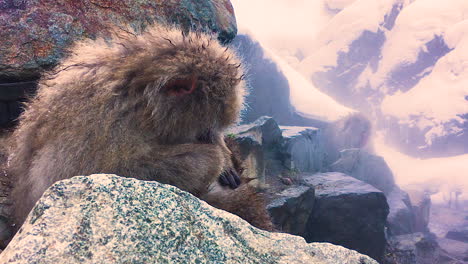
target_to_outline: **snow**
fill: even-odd
[[[314,127],[298,126],[280,126],[281,132],[282,130],[283,137],[290,138],[294,137],[301,136],[301,133],[307,130],[312,130],[316,131],[320,129]]]
[[[395,26],[387,35],[387,40],[382,49],[382,59],[379,64],[379,69],[370,81],[373,87],[380,87],[389,74],[396,68],[401,65],[415,62],[420,51],[422,51],[426,48],[425,44],[430,41],[436,36],[443,36],[446,31],[453,25],[467,18],[468,12],[468,1],[464,0],[449,0],[445,1],[435,0],[418,0],[405,7],[400,13],[395,22]]]
[[[468,94],[468,53],[465,51],[468,50],[468,19],[450,27],[444,34],[447,43],[453,50],[443,57],[438,60],[431,73],[422,79],[417,85],[407,92],[403,93],[399,92],[393,95],[387,96],[382,103],[381,109],[385,114],[394,116],[400,118],[403,122],[412,123],[411,117],[418,116],[430,121],[430,123],[425,122],[424,126],[418,128],[423,129],[430,126],[438,127],[452,120],[463,121],[458,115],[468,113],[468,102],[464,99]],[[468,3],[466,10],[468,15]],[[448,133],[452,131],[445,131]]]
[[[270,42],[263,40],[261,32],[255,31],[255,25],[248,25],[244,22],[238,21],[239,34],[249,35],[260,43],[264,49],[265,57],[276,63],[279,68],[288,80],[290,89],[290,98],[291,104],[295,107],[296,111],[306,117],[326,121],[335,121],[350,114],[355,112],[355,110],[346,107],[338,103],[332,98],[319,90],[306,78],[291,66],[286,59],[277,55],[278,52],[268,46]],[[236,8],[238,3],[233,0],[233,4]],[[251,2],[254,3],[262,2],[262,0],[258,0],[258,2]]]
[[[355,111],[340,104],[332,98],[319,90],[308,80],[304,76],[294,69],[284,60],[267,49],[269,48],[265,48],[265,52],[278,66],[288,80],[290,88],[290,96],[291,104],[295,107],[296,111],[308,117],[325,121],[335,121],[352,113]]]
[[[383,139],[383,135],[380,134],[374,138],[374,146],[377,154],[383,157],[391,169],[395,177],[396,183],[401,186],[417,185],[432,191],[433,193],[446,192],[447,190],[460,189],[468,191],[468,154],[450,157],[425,159],[414,158],[401,153],[385,144]],[[461,198],[468,200],[468,193],[464,193]]]
[[[430,65],[418,75],[423,78],[413,87],[407,91],[387,95],[382,102],[381,109],[384,114],[399,118],[400,123],[414,125],[426,131],[426,143],[430,145],[433,139],[444,135],[462,132],[458,127],[452,125],[454,120],[461,121],[460,115],[468,112],[468,68],[468,0],[311,0],[231,0],[235,8],[238,21],[254,32],[263,46],[269,47],[268,56],[277,63],[290,82],[292,103],[299,111],[332,120],[344,115],[352,110],[342,106],[328,96],[322,93],[308,81],[312,74],[337,66],[337,59],[340,52],[347,52],[351,43],[365,31],[384,32],[386,40],[382,48],[380,59],[376,73],[369,66],[359,77],[360,87],[368,84],[386,94],[389,90],[385,84],[392,72],[402,66],[416,62],[419,52],[428,50],[425,44],[439,35],[451,50],[434,64]],[[375,138],[376,154],[383,156],[395,175],[397,183],[401,186],[417,184],[424,188],[434,187],[439,193],[456,188],[461,188],[468,191],[468,154],[444,158],[418,159],[401,153],[385,144],[383,136]],[[396,3],[404,6],[393,27],[390,31],[381,25]],[[468,199],[468,193],[464,193],[462,199]],[[296,55],[299,50],[302,56]]]
[[[286,56],[294,57],[298,50],[306,49],[313,40],[320,29],[329,21],[332,16],[326,8],[323,0],[253,0],[249,1],[243,0],[230,0],[234,8],[238,24],[247,25],[250,30],[254,32],[257,38],[262,44],[267,46],[276,53],[281,53]]]
[[[419,75],[424,77],[412,88],[405,92],[398,91],[393,94],[389,94],[382,100],[381,109],[384,114],[399,118],[401,124],[406,124],[427,131],[425,135],[427,145],[431,145],[434,138],[460,132],[454,121],[463,122],[460,115],[468,113],[468,103],[465,98],[468,94],[468,32],[468,1],[464,0],[417,0],[406,6],[397,17],[394,28],[386,34],[386,41],[382,49],[382,57],[379,63],[377,72],[373,73],[368,67],[359,77],[359,83],[356,88],[364,87],[368,84],[386,94],[389,90],[385,83],[394,71],[403,65],[415,63],[420,52],[427,51],[426,44],[437,36],[442,37],[447,46],[453,50],[446,54],[433,65],[427,68]]]
[[[333,17],[327,25],[321,30],[316,39],[312,41],[306,53],[307,57],[301,64],[299,70],[306,76],[311,76],[312,73],[320,71],[326,71],[327,67],[336,66],[339,52],[347,52],[349,45],[361,35],[365,31],[377,32],[379,30],[384,30],[382,24],[386,14],[389,14],[395,4],[403,4],[408,1],[400,0],[357,0]]]
[[[325,0],[325,2],[326,6],[330,9],[340,10],[345,8],[355,2],[357,0]]]

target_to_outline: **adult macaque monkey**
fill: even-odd
[[[200,33],[182,34],[179,29],[156,25],[149,27],[141,36],[128,32],[115,34],[110,42],[102,39],[84,41],[77,44],[70,50],[70,56],[52,72],[44,76],[40,82],[37,96],[28,104],[12,137],[12,152],[9,169],[14,179],[13,199],[15,203],[15,223],[20,226],[36,202],[47,188],[57,181],[79,175],[87,175],[95,173],[108,173],[171,184],[202,198],[217,200],[219,209],[224,207],[219,201],[229,202],[252,198],[256,193],[247,187],[238,188],[250,194],[236,193],[236,189],[240,184],[240,178],[233,165],[233,158],[223,139],[223,130],[237,121],[245,93],[242,67],[234,52],[220,45],[213,37]],[[214,184],[226,185],[227,196],[219,199],[207,193]],[[238,206],[228,205],[224,208],[235,210]],[[270,223],[256,225],[268,229]]]

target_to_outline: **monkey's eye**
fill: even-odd
[[[172,96],[180,96],[193,93],[196,87],[197,82],[197,78],[194,74],[192,77],[186,78],[175,79],[170,81],[165,85],[162,87],[162,91]]]

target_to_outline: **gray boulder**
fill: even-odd
[[[318,128],[310,127],[284,126],[280,126],[283,133],[285,148],[290,157],[289,162],[287,162],[290,169],[302,172],[318,172],[324,170],[324,160],[326,155],[324,147],[322,131]]]
[[[447,233],[445,237],[449,239],[456,240],[463,242],[468,243],[468,226],[465,226],[465,227],[453,230],[451,230]]]
[[[328,242],[344,246],[370,256],[379,261],[383,255],[386,243],[385,232],[386,219],[389,212],[387,201],[383,193],[370,185],[351,177],[341,173],[333,172],[335,173],[322,173],[311,175],[303,175],[304,183],[315,188],[316,198],[312,214],[308,221],[307,228],[304,238],[309,242]]]
[[[388,235],[393,236],[414,233],[415,222],[415,216],[411,202],[408,194],[397,187],[395,187],[387,196],[387,201],[389,205],[390,211],[387,219]]]
[[[242,137],[249,137],[263,145],[268,145],[281,144],[283,140],[282,132],[277,123],[272,117],[266,116],[262,116],[253,122],[247,124],[241,125],[228,129],[227,133]]]
[[[354,148],[340,151],[340,158],[329,167],[330,171],[342,172],[355,178],[365,182],[384,192],[385,194],[389,194],[396,186],[392,172],[382,157],[371,154],[361,149]]]
[[[347,149],[362,148],[366,146],[371,132],[371,123],[365,116],[359,113],[354,113],[340,119],[332,123],[324,129],[324,142],[327,155],[326,162],[329,166],[339,159],[340,155],[340,151]]]
[[[0,263],[203,263],[329,263],[376,264],[375,260],[351,250],[325,243],[315,243],[307,244],[301,237],[280,233],[270,233],[253,227],[239,217],[212,207],[189,194],[174,187],[154,182],[142,181],[110,175],[92,175],[88,177],[77,177],[59,182],[49,188],[37,204],[16,236],[0,256]]]
[[[243,158],[247,157],[249,153],[256,152],[260,145],[263,154],[254,154],[259,159],[264,162],[258,160],[252,163],[264,166],[264,170],[260,168],[253,170],[259,172],[262,179],[264,174],[271,177],[280,175],[286,172],[318,172],[330,170],[330,165],[336,162],[340,155],[340,151],[349,148],[359,148],[365,146],[370,127],[369,121],[360,114],[353,114],[328,125],[324,128],[319,128],[307,126],[279,126],[273,117],[263,116],[252,123],[240,125],[229,129],[225,134],[233,136],[240,145]],[[368,182],[386,191],[390,191],[395,186],[392,173],[382,158],[356,150],[344,151],[342,160],[333,165],[332,171],[336,170],[345,171],[360,179]]]
[[[272,117],[262,116],[254,122],[234,127],[227,130],[226,134],[235,137],[236,141],[240,144],[241,149],[241,153],[250,153],[260,145],[262,154],[254,154],[259,159],[254,164],[265,167],[262,168],[256,168],[255,171],[265,171],[257,178],[264,179],[263,175],[267,175],[271,177],[279,175],[284,171],[288,169],[286,162],[288,155],[283,146],[284,139],[280,128],[277,123]]]
[[[315,193],[313,187],[303,186],[293,186],[276,195],[268,205],[267,208],[274,224],[280,231],[296,235],[303,235],[306,231],[306,226],[313,209],[315,198]]]
[[[437,238],[437,243],[439,244],[440,248],[444,250],[449,253],[453,257],[462,261],[468,262],[468,243],[457,240],[454,240],[446,238],[439,238],[441,237]]]
[[[384,260],[382,262],[385,264],[462,264],[463,262],[452,257],[446,252],[439,247],[435,236],[429,233],[425,233],[417,232],[417,233],[395,236],[390,238],[387,246]]]
[[[430,219],[431,201],[430,194],[425,191],[418,189],[407,188],[405,190],[409,195],[413,209],[414,217],[414,232],[421,232],[426,233],[430,231],[428,227]]]
[[[365,150],[355,148],[340,151],[340,159],[331,165],[328,170],[345,173],[357,179],[365,182],[384,192],[390,209],[390,212],[387,219],[388,235],[400,235],[414,233],[416,225],[415,221],[418,214],[416,214],[408,194],[397,187],[392,172],[383,158],[369,153]],[[416,213],[422,210],[416,209]],[[424,230],[420,228],[417,230],[421,231]],[[418,224],[420,226],[425,224]]]

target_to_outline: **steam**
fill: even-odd
[[[460,120],[458,116],[468,112],[468,72],[467,67],[468,29],[466,15],[468,11],[468,2],[464,0],[451,0],[447,1],[433,0],[253,0],[231,0],[234,6],[238,23],[242,32],[250,31],[261,44],[269,50],[271,59],[275,61],[288,78],[291,88],[291,102],[299,111],[316,116],[321,116],[326,120],[333,120],[352,110],[341,105],[331,98],[317,90],[309,80],[312,73],[323,70],[336,65],[338,52],[346,52],[351,42],[365,31],[375,32],[384,31],[387,40],[382,50],[382,58],[377,72],[366,71],[361,75],[363,83],[369,82],[378,89],[385,91],[384,81],[393,68],[403,63],[410,63],[415,60],[423,44],[439,34],[452,51],[437,62],[433,69],[428,69],[420,83],[411,90],[387,95],[382,106],[383,113],[397,117],[403,122],[417,122],[413,124],[428,130],[426,139],[429,144],[434,136],[440,136],[448,132],[446,125],[449,120]],[[468,154],[459,156],[421,160],[408,156],[387,145],[382,136],[376,136],[374,140],[376,153],[384,157],[395,175],[397,184],[401,186],[416,185],[432,194],[436,194],[435,199],[452,190],[466,191],[459,198],[468,200]],[[395,5],[401,5],[402,10],[392,30],[388,30],[382,26],[385,16],[391,12]],[[416,115],[421,116],[417,121],[410,119]]]

